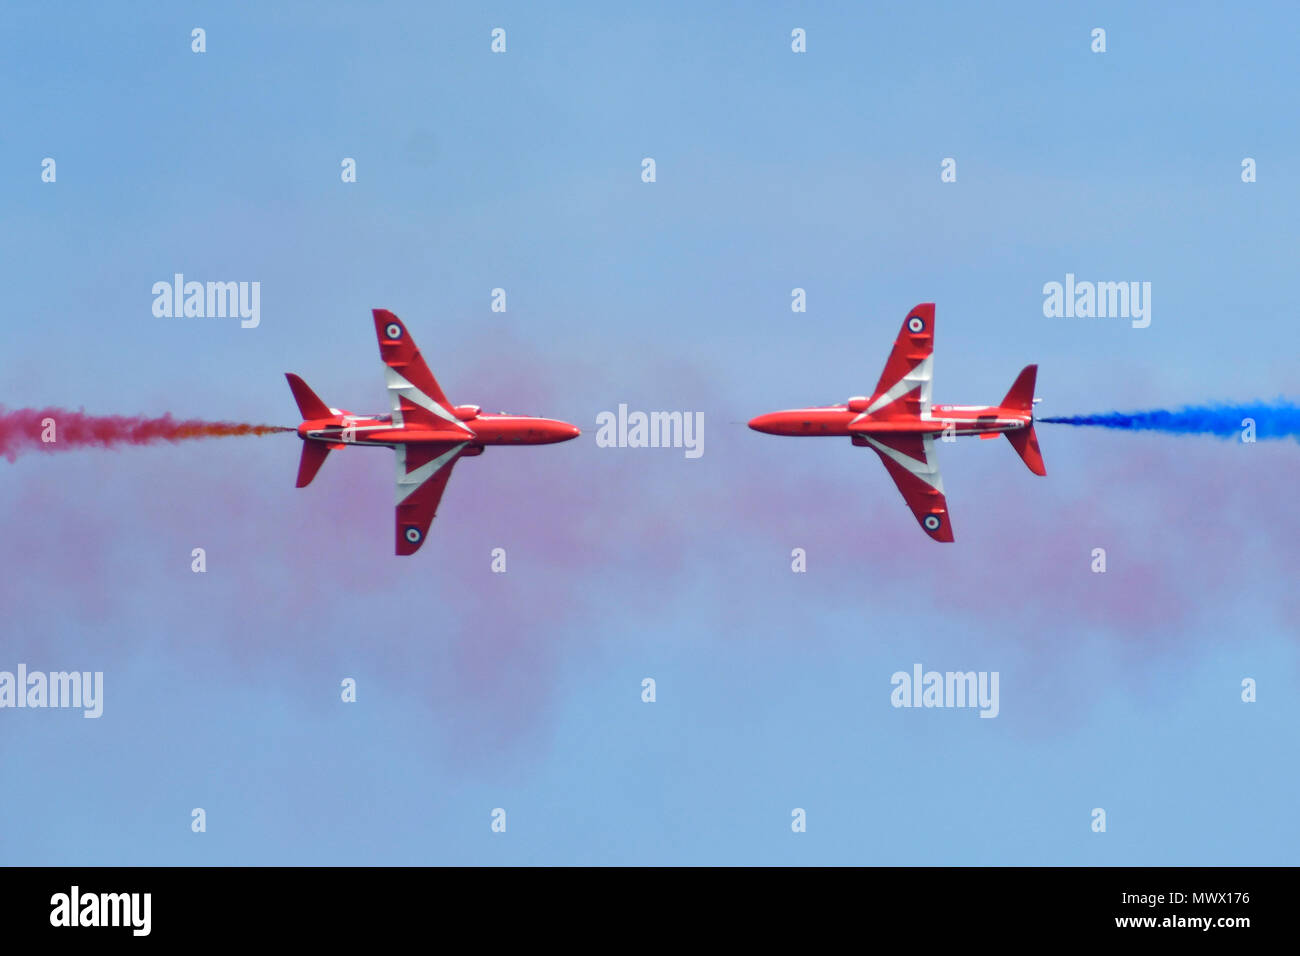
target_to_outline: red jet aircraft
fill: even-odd
[[[785,436],[848,436],[856,446],[872,448],[878,454],[924,531],[935,540],[948,543],[954,540],[935,452],[935,437],[979,434],[982,439],[1004,434],[1032,472],[1040,476],[1047,474],[1034,429],[1033,409],[1037,365],[1024,368],[999,406],[931,405],[934,303],[924,303],[911,310],[904,322],[872,397],[853,397],[844,405],[797,409],[760,415],[748,423],[756,431]]]
[[[452,406],[427,366],[403,323],[390,311],[375,308],[373,315],[381,356],[386,365],[386,383],[392,407],[391,415],[366,417],[326,406],[298,375],[285,374],[304,420],[297,430],[303,444],[296,487],[306,487],[316,475],[330,451],[350,444],[392,447],[396,452],[396,555],[411,555],[419,549],[435,515],[454,465],[459,458],[480,455],[488,445],[534,445],[560,442],[579,437],[579,428],[567,423],[549,419],[480,412],[479,405]]]

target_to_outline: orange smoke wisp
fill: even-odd
[[[264,435],[283,432],[294,432],[293,428],[259,424],[194,420],[178,420],[167,414],[157,417],[129,416],[93,416],[83,412],[57,408],[4,410],[0,407],[0,454],[12,462],[21,454],[33,451],[51,452],[91,447],[111,448],[126,445],[140,445],[208,438]]]

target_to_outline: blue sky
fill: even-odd
[[[936,301],[936,401],[993,403],[1032,360],[1045,410],[1055,415],[1298,394],[1293,300],[1297,140],[1291,6],[1133,5],[825,5],[732,3],[611,11],[601,5],[153,5],[132,11],[13,4],[4,12],[3,257],[9,297],[0,404],[297,424],[282,372],[297,371],[331,404],[361,412],[386,408],[369,309],[386,306],[404,318],[451,399],[574,421],[585,435],[563,446],[494,450],[458,466],[427,545],[411,560],[391,556],[391,455],[361,449],[333,455],[310,489],[293,489],[298,443],[290,436],[0,460],[0,668],[104,670],[105,714],[0,710],[0,861],[24,864],[818,864],[1294,864],[1297,599],[1292,594],[1300,511],[1285,490],[1297,445],[1040,429],[1048,478],[1034,478],[1002,442],[965,441],[940,451],[957,541],[944,549],[920,534],[875,457],[844,443],[782,440],[735,425],[760,412],[869,392],[908,308]],[[914,665],[1000,672],[1001,714],[891,708],[890,676]],[[705,454],[595,447],[595,417],[618,406],[705,412]],[[260,281],[262,323],[153,317],[151,286],[179,271],[194,279]],[[1152,282],[1152,323],[1044,317],[1042,286],[1065,277]],[[507,548],[509,572],[490,573],[491,548]],[[1093,547],[1108,549],[1107,574],[1088,570]],[[342,677],[358,680],[356,704],[338,700]],[[191,548],[207,549],[208,572],[190,572]],[[793,547],[808,551],[808,573],[790,572]],[[489,52],[492,28],[507,30],[507,53]],[[792,288],[807,289],[808,312],[790,312]],[[206,29],[207,53],[190,52],[191,28]],[[790,52],[792,28],[806,29],[808,53]],[[358,182],[340,182],[342,158],[356,158]],[[208,832],[190,832],[192,808],[207,810]],[[957,183],[939,182],[944,157],[957,160]],[[1107,52],[1090,52],[1092,28],[1107,29]],[[1242,158],[1257,160],[1258,182],[1241,182]],[[57,182],[41,183],[42,158],[57,160]],[[1107,809],[1107,832],[1091,832],[1092,808]],[[794,807],[807,810],[807,833],[790,832]],[[508,312],[489,310],[495,287],[507,289]]]

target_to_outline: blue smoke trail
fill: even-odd
[[[1126,430],[1155,431],[1176,434],[1207,434],[1223,437],[1241,437],[1246,427],[1243,420],[1250,419],[1255,423],[1255,437],[1260,440],[1290,438],[1300,440],[1300,406],[1288,400],[1279,399],[1271,403],[1228,404],[1189,406],[1174,410],[1161,409],[1126,413],[1112,412],[1092,415],[1038,418],[1039,422],[1080,426],[1092,426]]]

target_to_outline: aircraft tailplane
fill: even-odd
[[[1045,476],[1046,470],[1032,422],[1028,427],[1005,432],[1007,438],[1030,470],[1036,475]]]
[[[310,484],[320,469],[329,453],[330,447],[320,442],[312,440],[304,440],[302,450],[296,483],[296,487],[302,488]]]

